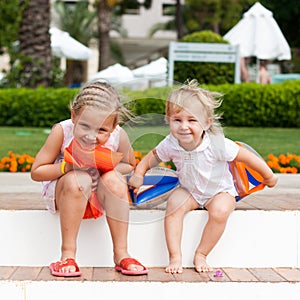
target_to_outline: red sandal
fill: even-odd
[[[120,261],[119,265],[117,265],[115,266],[115,270],[120,272],[125,275],[147,275],[149,270],[138,261],[136,259],[130,258],[125,258]],[[143,267],[143,269],[141,270],[132,270],[128,269],[129,265],[138,265]]]
[[[81,276],[82,274],[76,262],[73,258],[68,258],[64,260],[56,262],[50,264],[49,268],[52,275],[55,276],[64,277],[68,277]],[[68,266],[74,266],[76,270],[73,272],[61,272],[62,268],[66,267],[70,267]]]

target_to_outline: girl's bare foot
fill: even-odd
[[[198,254],[195,254],[194,260],[195,270],[200,273],[203,272],[211,272],[213,269],[207,264],[206,259],[206,255],[197,253]]]
[[[181,260],[181,258],[171,258],[169,262],[169,266],[166,267],[165,272],[170,273],[182,273],[183,271]]]

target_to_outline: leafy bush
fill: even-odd
[[[224,99],[220,110],[224,112],[223,119],[223,123],[229,126],[269,127],[300,127],[300,88],[299,81],[287,81],[282,84],[261,85],[255,83],[251,83],[236,85],[229,85],[211,86],[207,88],[214,91],[218,91],[224,94]]]
[[[281,127],[285,128],[290,127],[300,128],[300,81],[287,81],[281,84],[262,85],[254,83],[246,83],[235,85],[231,84],[215,85],[202,85],[202,87],[212,91],[216,91],[224,94],[224,99],[219,111],[223,113],[222,123],[226,126],[271,127]],[[42,127],[49,127],[61,120],[70,118],[69,103],[78,92],[78,89],[73,89],[63,88],[59,89],[45,88],[39,88],[37,89],[0,89],[0,126],[19,126]],[[170,92],[170,87],[164,87],[162,88],[153,88],[142,91],[132,91],[124,90],[121,93],[126,103],[136,116],[140,116],[149,125],[158,125],[164,122],[165,101]]]
[[[169,87],[159,89],[155,88],[151,88],[144,91],[128,91],[127,94],[130,100],[128,103],[128,107],[134,112],[134,114],[140,118],[139,122],[144,124],[151,125],[159,125],[164,123],[165,106],[165,102],[170,91]]]
[[[174,71],[174,80],[181,83],[185,82],[187,79],[191,79],[195,78],[199,82],[203,84],[215,84],[234,83],[234,64],[230,63],[221,63],[199,62],[175,62]],[[207,31],[194,32],[194,33],[187,35],[181,40],[182,42],[205,43],[216,43],[227,44],[229,43],[219,35],[211,31],[207,30]]]
[[[61,89],[44,88],[32,89],[21,88],[19,89],[4,89],[0,90],[0,125],[13,126],[26,126],[47,127],[59,121],[70,117],[69,104],[76,92],[75,90],[65,88]]]

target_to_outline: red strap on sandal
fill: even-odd
[[[144,275],[148,273],[148,269],[140,263],[140,262],[133,258],[125,258],[120,261],[119,265],[117,265],[115,266],[115,270],[120,272],[125,275]],[[131,270],[129,269],[129,265],[136,265],[141,266],[144,268],[141,270]]]

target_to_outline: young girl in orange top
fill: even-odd
[[[127,185],[123,175],[133,170],[135,166],[135,160],[133,150],[126,132],[118,125],[121,118],[130,116],[130,112],[121,104],[118,94],[110,85],[102,82],[92,82],[83,87],[71,105],[71,118],[55,125],[45,143],[37,154],[30,174],[33,180],[43,182],[43,196],[47,203],[48,209],[54,213],[59,210],[60,216],[61,234],[62,240],[60,260],[51,264],[49,268],[52,274],[56,276],[80,276],[81,272],[75,260],[76,256],[76,241],[82,218],[99,217],[105,211],[107,220],[112,238],[114,260],[116,270],[128,275],[147,274],[148,270],[136,260],[130,257],[127,251],[127,242],[129,207]],[[112,165],[111,169],[102,169],[98,165],[86,167],[82,164],[77,163],[79,158],[84,158],[85,154],[89,154],[95,150],[100,150],[101,156],[101,148],[109,149],[112,153],[117,152],[121,153],[117,161]],[[65,162],[66,153],[68,149],[68,157],[75,155],[74,161]]]

